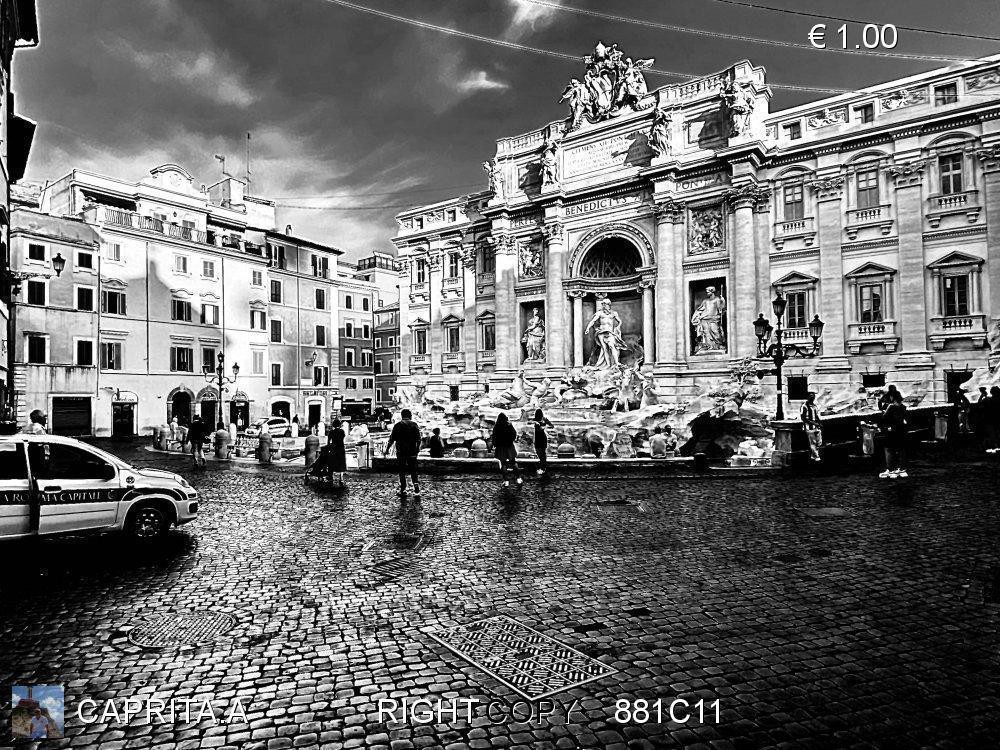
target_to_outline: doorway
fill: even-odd
[[[112,403],[112,438],[119,439],[127,439],[135,436],[135,403]]]
[[[91,397],[53,397],[51,411],[51,432],[57,435],[74,436],[91,435],[92,431],[91,416]]]
[[[217,412],[218,402],[211,400],[202,400],[200,403],[200,412],[203,422],[213,430],[217,429]]]
[[[310,429],[322,421],[322,404],[318,403],[310,403],[307,407],[307,411],[308,425]]]
[[[279,401],[272,404],[271,409],[271,415],[284,418],[290,420],[291,418],[290,403],[287,401]]]
[[[236,425],[238,431],[244,430],[247,426],[249,422],[249,403],[246,401],[232,401],[230,407],[230,419],[231,423]]]
[[[947,397],[949,403],[954,403],[959,393],[963,393],[960,386],[972,378],[972,371],[946,371],[946,377]]]
[[[170,416],[171,420],[176,417],[180,425],[189,425],[191,417],[191,408],[192,398],[190,392],[180,391],[173,396],[171,402],[171,412]]]

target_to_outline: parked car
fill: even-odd
[[[264,424],[267,424],[269,433],[273,436],[290,437],[294,435],[293,426],[288,419],[281,417],[269,417],[259,419],[246,429],[245,434],[249,436],[257,436],[261,433],[261,429]]]
[[[27,536],[120,530],[137,539],[150,540],[164,535],[171,525],[181,525],[194,520],[198,512],[198,494],[184,478],[175,473],[153,469],[139,469],[104,451],[75,439],[50,435],[15,434],[0,437],[0,540]]]

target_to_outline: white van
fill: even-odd
[[[73,439],[49,435],[16,434],[0,437],[0,540],[21,537],[118,529],[138,539],[151,539],[163,536],[172,524],[180,525],[195,520],[198,510],[198,494],[185,479],[174,473],[152,469],[139,469],[100,449]]]

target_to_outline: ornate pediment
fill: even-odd
[[[774,282],[772,286],[777,286],[782,287],[796,285],[813,285],[818,282],[818,278],[800,271],[792,271]]]
[[[417,317],[410,323],[408,327],[412,329],[417,328],[425,328],[429,326],[429,322],[423,318]]]
[[[844,275],[847,278],[853,278],[879,276],[892,275],[897,273],[897,270],[874,262],[867,262]]]
[[[479,314],[476,318],[477,321],[490,321],[495,319],[495,313],[491,310],[486,310]]]
[[[452,313],[442,319],[441,322],[442,325],[452,325],[464,323],[465,319],[458,316]]]
[[[927,268],[936,269],[941,269],[966,266],[976,266],[981,265],[985,262],[983,258],[970,255],[959,251],[955,251],[940,259],[928,264]]]

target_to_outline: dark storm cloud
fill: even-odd
[[[319,0],[47,0],[39,5],[42,46],[16,54],[14,84],[20,110],[40,123],[27,178],[52,180],[76,166],[135,180],[156,164],[174,160],[206,183],[219,175],[213,153],[227,153],[231,171],[242,170],[245,132],[253,131],[255,193],[270,196],[345,196],[295,203],[316,207],[387,206],[384,210],[330,211],[283,208],[280,218],[302,232],[357,252],[388,246],[396,204],[429,201],[482,186],[481,161],[492,153],[494,139],[532,129],[564,115],[556,101],[568,77],[579,73],[580,64],[504,49],[378,18]],[[598,38],[617,42],[630,54],[657,58],[656,67],[706,75],[745,57],[767,68],[770,81],[840,88],[859,87],[935,67],[939,64],[842,56],[709,39],[587,17],[513,0],[462,0],[397,2],[362,0],[362,4],[437,24],[583,56]],[[566,4],[671,23],[804,42],[810,26],[821,21],[712,2],[659,2],[601,3],[565,0]],[[924,0],[898,0],[877,4],[833,1],[808,5],[879,22],[1000,34],[992,0],[968,0],[943,6]],[[995,53],[998,45],[900,32],[898,51],[975,55]],[[772,109],[819,97],[777,91]],[[771,0],[787,7],[806,7],[788,0]],[[651,87],[672,81],[651,75]]]

